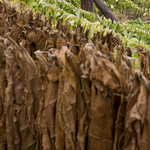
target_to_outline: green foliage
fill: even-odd
[[[126,11],[128,14],[129,15],[131,14],[131,10],[134,14],[133,15],[140,17],[142,17],[146,15],[150,15],[150,1],[142,0],[105,0],[105,3],[106,1],[108,8],[109,6],[112,10],[116,11],[117,10],[121,12]]]
[[[70,3],[74,5],[75,7],[80,8],[81,6],[81,0],[65,0],[65,1]]]
[[[138,19],[131,21],[126,21],[127,24],[130,24],[130,26],[135,27],[139,29],[146,30],[144,31],[149,31],[150,29],[150,22],[142,22],[142,21],[139,17]]]
[[[53,16],[54,23],[56,23],[58,19],[61,19],[64,24],[66,20],[70,23],[72,29],[80,24],[84,27],[84,28],[85,33],[88,28],[89,32],[89,39],[93,36],[95,32],[99,31],[101,34],[104,28],[106,32],[111,32],[111,30],[115,31],[113,35],[119,34],[120,38],[122,39],[125,46],[129,46],[133,47],[136,45],[140,45],[144,47],[145,48],[150,48],[150,38],[149,33],[144,30],[138,28],[129,23],[123,24],[121,24],[114,22],[113,25],[111,20],[103,19],[100,17],[76,7],[70,3],[67,2],[62,0],[44,0],[46,1],[38,0],[25,0],[26,3],[31,7],[35,9],[35,11],[42,11],[40,12],[48,17]]]
[[[56,24],[59,18],[61,20],[64,25],[66,20],[67,21],[70,23],[72,29],[76,26],[82,25],[84,29],[84,31],[85,33],[88,29],[89,31],[89,38],[92,38],[95,32],[100,32],[100,35],[103,31],[103,26],[98,22],[94,22],[95,16],[94,17],[94,13],[92,17],[89,12],[85,12],[85,11],[80,12],[80,9],[76,9],[76,7],[74,10],[69,7],[67,7],[66,2],[64,2],[60,3],[60,1],[56,1],[52,0],[50,1],[54,4],[50,4],[46,2],[40,1],[35,1],[33,0],[29,2],[26,0],[27,1],[26,3],[32,7],[36,11],[40,11],[42,14],[47,16],[48,19],[51,15],[53,17],[53,21],[55,25]],[[104,32],[110,32],[113,30],[108,29]],[[73,13],[72,14],[65,11],[70,10],[68,11]],[[64,9],[60,9],[61,6],[61,8],[65,8]],[[92,22],[88,21],[89,20],[92,20],[90,21]],[[89,18],[87,19],[85,17]],[[60,6],[59,8],[58,5]]]

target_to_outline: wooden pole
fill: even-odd
[[[92,12],[92,1],[90,0],[81,0],[81,7],[82,9],[87,11]]]
[[[122,23],[113,13],[106,5],[103,1],[104,0],[93,0],[93,1],[96,5],[97,7],[103,14],[107,19],[109,18],[113,21],[111,22],[115,21],[121,23]]]

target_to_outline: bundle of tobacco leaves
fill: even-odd
[[[150,56],[149,51],[137,45],[137,47],[140,58],[140,70],[134,70],[134,60],[131,56],[133,49],[124,47],[118,36],[114,37],[112,33],[102,34],[96,33],[94,37],[90,40],[88,38],[88,30],[85,34],[82,26],[75,27],[72,32],[67,21],[63,27],[61,20],[54,26],[52,18],[43,17],[40,12],[34,12],[30,9],[25,10],[21,9],[21,3],[14,5],[9,2],[4,1],[0,3],[0,150],[9,150],[150,150],[150,97],[149,93],[150,67]],[[117,51],[114,58],[114,52],[115,48]]]

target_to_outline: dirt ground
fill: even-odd
[[[133,12],[131,12],[130,17],[125,11],[124,13],[114,12],[113,12],[119,19],[120,20],[123,22],[130,20],[134,20],[139,18],[135,16]],[[142,21],[150,21],[150,16],[144,16],[143,18],[142,16]]]

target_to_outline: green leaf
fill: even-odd
[[[122,32],[124,36],[128,36],[126,35],[128,34],[126,29]]]
[[[27,6],[28,5],[32,8],[36,7],[37,6],[37,2],[35,2],[34,0],[32,1],[27,2]]]
[[[77,12],[76,10],[75,14],[80,17],[80,13],[81,14],[79,9],[77,9]]]

